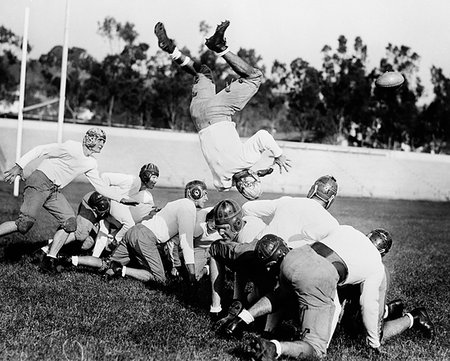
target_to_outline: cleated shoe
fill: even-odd
[[[387,310],[388,308],[387,319],[391,320],[399,318],[403,316],[404,306],[403,302],[399,299],[397,299],[388,303],[387,304]]]
[[[414,320],[413,327],[423,332],[426,337],[432,339],[434,338],[435,332],[434,326],[425,308],[423,307],[413,309],[410,313],[413,317]]]
[[[218,333],[228,332],[226,330],[226,329],[229,324],[234,320],[243,309],[243,303],[238,300],[234,300],[228,308],[226,316],[220,319],[214,324],[213,329]]]
[[[246,352],[252,355],[252,360],[259,361],[275,361],[277,358],[276,347],[274,343],[260,337],[254,336],[247,347]]]
[[[53,275],[61,272],[62,271],[62,267],[58,263],[58,259],[52,257],[46,256],[40,264],[40,270],[42,273],[51,274]]]
[[[168,37],[163,23],[159,22],[155,25],[154,32],[158,39],[158,46],[164,51],[170,54],[172,54],[175,48],[175,45],[173,40]]]
[[[272,174],[274,169],[271,167],[269,168],[258,170],[257,169],[256,174],[260,177],[264,177],[264,176]]]
[[[112,261],[109,264],[109,268],[106,270],[105,274],[107,281],[111,281],[111,280],[120,278],[122,275],[122,273],[123,265],[116,261]]]
[[[217,53],[223,52],[227,49],[226,40],[224,36],[226,30],[230,23],[227,19],[226,21],[225,21],[218,25],[215,32],[210,38],[206,39],[205,44],[209,49]]]
[[[57,266],[61,266],[63,270],[64,269],[71,269],[73,266],[72,260],[72,256],[59,256],[57,259]]]
[[[47,255],[47,253],[41,248],[40,248],[31,254],[31,263],[36,264],[41,264],[44,259]]]

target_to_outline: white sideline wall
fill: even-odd
[[[280,145],[293,165],[289,173],[280,175],[277,168],[273,174],[262,179],[263,191],[305,195],[311,185],[320,175],[331,174],[337,179],[339,187],[339,195],[354,197],[369,197],[396,199],[450,201],[450,156],[349,147],[280,141]],[[137,174],[142,165],[149,162],[157,164],[160,170],[159,186],[182,187],[189,181],[195,179],[204,180],[208,186],[212,188],[212,177],[201,152],[197,134],[165,131],[102,127],[107,135],[107,142],[102,152],[97,155],[100,172],[117,172]],[[57,123],[38,121],[24,121],[22,155],[36,145],[56,142],[57,132]],[[3,171],[10,168],[15,162],[17,127],[17,119],[0,119],[0,166]],[[82,140],[84,133],[92,126],[66,123],[63,129],[63,140]],[[254,168],[267,167],[272,161],[266,155]],[[25,175],[29,174],[36,165],[36,162],[25,169]],[[80,177],[80,181],[86,181],[85,177]]]

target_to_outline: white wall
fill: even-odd
[[[279,142],[288,157],[292,160],[293,168],[288,174],[281,175],[275,172],[262,180],[264,190],[297,194],[305,194],[314,180],[323,174],[333,174],[339,183],[339,194],[343,196],[372,197],[379,198],[450,201],[450,156],[402,152],[290,142]],[[102,153],[98,155],[100,171],[119,172],[137,174],[142,165],[149,162],[157,164],[160,169],[159,185],[171,187],[184,187],[184,184],[193,179],[202,179],[212,188],[212,178],[199,146],[197,134],[103,127],[107,134],[107,141]],[[22,154],[37,145],[56,142],[57,123],[34,121],[24,121]],[[17,120],[0,119],[0,167],[4,170],[14,165],[17,133]],[[81,141],[85,132],[91,126],[65,123],[63,140],[72,139]],[[271,160],[266,157],[257,165],[264,167],[271,164]]]

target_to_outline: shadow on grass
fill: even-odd
[[[42,241],[34,242],[24,239],[19,239],[18,240],[16,236],[13,241],[7,242],[0,247],[0,263],[17,263],[21,261],[25,257],[29,257],[33,258],[33,256],[37,250],[38,250],[48,242]]]

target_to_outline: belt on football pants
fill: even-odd
[[[325,258],[335,267],[339,275],[339,283],[343,283],[346,279],[348,274],[348,270],[347,266],[340,256],[330,248],[326,245],[320,242],[316,242],[311,245],[311,247],[316,253]]]

